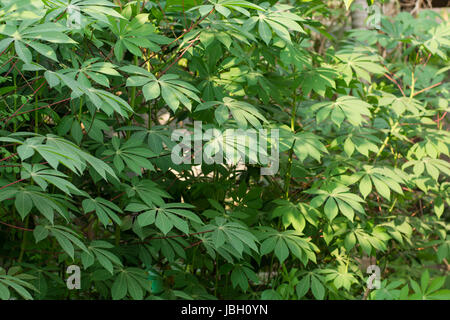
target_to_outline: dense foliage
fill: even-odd
[[[62,0],[0,0],[0,299],[176,299],[229,299],[450,299],[447,276],[450,253],[449,222],[449,143],[447,115],[450,88],[446,80],[449,67],[450,24],[433,11],[422,11],[415,17],[405,11],[393,17],[381,16],[380,26],[350,31],[325,24],[330,19],[345,21],[352,1],[310,1],[178,0],[156,1]],[[280,166],[276,175],[260,175],[261,164],[176,164],[171,159],[174,129],[192,130],[194,121],[202,121],[203,129],[264,128],[279,131]],[[68,290],[65,281],[69,264],[81,266],[81,290]],[[366,267],[373,264],[381,269],[381,289],[368,290]],[[213,138],[203,144],[222,146]]]

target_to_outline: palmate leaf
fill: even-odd
[[[84,95],[86,95],[91,103],[99,110],[101,110],[110,116],[115,112],[124,117],[128,117],[128,113],[133,113],[134,111],[128,103],[119,97],[107,91],[91,87],[89,83],[83,83],[74,79],[63,71],[54,72],[47,70],[44,74],[48,84],[51,88],[65,85],[72,91],[71,95],[72,99],[79,98]]]
[[[32,26],[32,20],[23,21],[17,28],[14,24],[4,24],[0,25],[0,33],[9,37],[0,41],[0,47],[2,53],[10,44],[14,42],[14,47],[17,54],[20,59],[27,64],[32,63],[32,54],[29,48],[30,47],[40,54],[43,55],[52,60],[57,61],[56,54],[52,47],[51,47],[36,40],[41,40],[53,43],[76,43],[63,32],[69,30],[59,23],[49,22]]]
[[[93,58],[82,62],[80,66],[74,58],[74,68],[70,68],[61,70],[61,72],[69,76],[73,79],[76,79],[77,77],[80,82],[91,85],[88,78],[92,79],[95,82],[105,87],[109,87],[109,80],[108,76],[120,76],[119,72],[115,70],[118,67],[109,62],[97,62],[101,59],[97,58]]]
[[[235,287],[239,286],[245,292],[246,292],[249,286],[249,280],[256,284],[259,282],[258,279],[257,274],[252,270],[252,266],[249,263],[245,262],[244,263],[235,265],[232,272],[231,273],[231,277],[230,277],[233,287]]]
[[[33,297],[30,293],[30,291],[39,291],[29,282],[35,278],[28,274],[23,273],[19,273],[21,268],[15,267],[10,267],[7,273],[5,269],[0,266],[0,300],[11,300],[11,292],[15,293],[24,299],[29,300],[33,300]]]
[[[215,40],[223,44],[228,50],[233,50],[232,43],[235,41],[241,42],[247,45],[251,45],[249,41],[257,41],[253,34],[242,28],[242,20],[225,19],[223,20],[214,20],[214,30],[202,29],[204,30],[192,31],[185,39],[184,44],[188,41],[193,39],[198,36],[201,43],[210,51],[209,45],[213,44],[212,48],[221,48]],[[217,69],[218,68],[212,69],[208,70],[213,74]],[[213,58],[220,51],[213,51]],[[209,65],[211,68],[211,60],[208,59]],[[229,57],[232,59],[236,57]]]
[[[363,170],[358,172],[353,175],[353,178],[359,181],[359,189],[364,199],[369,195],[372,190],[372,185],[374,185],[376,190],[380,195],[390,201],[390,189],[403,196],[403,192],[400,185],[406,181],[393,170],[389,168],[379,168],[368,165],[364,165]]]
[[[335,79],[338,75],[337,71],[331,68],[325,67],[316,68],[304,71],[299,75],[299,79],[302,90],[307,95],[313,90],[321,96],[325,96],[327,88],[336,88]]]
[[[381,59],[378,55],[373,52],[369,52],[367,49],[358,47],[349,47],[351,48],[346,48],[337,52],[336,57],[338,59],[344,64],[338,64],[338,71],[343,74],[345,80],[348,86],[353,77],[353,72],[355,73],[357,78],[361,78],[369,82],[371,81],[370,73],[378,74],[382,74],[387,71],[381,65]]]
[[[170,44],[171,39],[156,33],[155,27],[149,23],[148,14],[139,14],[130,21],[124,19],[118,20],[113,17],[109,17],[110,27],[111,29],[118,39],[114,46],[114,53],[118,61],[122,60],[125,52],[128,51],[138,57],[142,55],[140,47],[148,49],[154,52],[160,52],[160,44]]]
[[[349,272],[347,266],[340,264],[337,269],[327,269],[321,270],[321,273],[325,274],[325,281],[330,282],[328,281],[333,281],[334,286],[338,289],[343,288],[349,291],[352,284],[359,283],[359,282],[352,273]]]
[[[107,24],[109,23],[109,17],[123,19],[123,16],[113,9],[118,6],[111,1],[105,0],[53,0],[49,1],[46,1],[46,5],[52,9],[51,16],[55,18],[66,12],[68,12],[69,8],[77,8],[81,14],[84,19],[88,18],[93,21],[100,21]]]
[[[114,254],[107,250],[115,247],[108,242],[100,240],[92,241],[88,247],[90,254],[86,253],[87,252],[82,252],[81,257],[82,262],[85,269],[89,268],[97,260],[99,264],[109,272],[113,274],[114,265],[121,267],[123,267],[123,265],[119,258]]]
[[[220,99],[224,96],[223,91],[227,88],[238,91],[243,89],[240,83],[245,72],[244,70],[238,70],[243,59],[241,57],[231,56],[223,59],[223,50],[220,44],[212,38],[203,39],[202,36],[205,32],[204,30],[200,35],[200,40],[205,46],[208,53],[206,59],[201,59],[195,55],[189,63],[189,67],[192,71],[197,72],[201,81],[196,87],[202,91],[203,97],[206,101],[217,99]],[[213,37],[217,37],[216,32],[210,36]],[[231,70],[237,70],[234,72]]]
[[[15,187],[13,186],[0,191],[0,201],[15,197],[15,206],[22,220],[31,212],[33,206],[51,223],[53,223],[55,211],[57,213],[67,221],[70,221],[69,210],[76,212],[79,210],[71,203],[71,201],[64,196],[55,194],[51,194],[47,192],[42,192],[40,187],[35,186]]]
[[[445,48],[448,48],[450,45],[450,32],[448,22],[442,23],[428,31],[429,35],[426,35],[428,39],[424,42],[424,46],[433,54],[438,54],[442,59],[447,59]]]
[[[291,44],[287,44],[280,54],[280,58],[285,65],[291,64],[295,66],[300,70],[301,70],[305,67],[311,68],[312,61],[310,54],[303,48],[299,45],[293,43]]]
[[[107,174],[117,180],[117,178],[112,168],[107,165],[106,163],[83,150],[73,143],[58,136],[51,134],[44,136],[36,134],[26,134],[34,136],[34,137],[23,140],[18,139],[23,133],[18,132],[5,137],[0,137],[0,141],[10,142],[19,144],[18,151],[22,161],[27,159],[34,155],[37,152],[53,169],[57,170],[60,163],[76,174],[82,174],[89,164],[103,179],[107,180]]]
[[[450,296],[450,290],[446,289],[440,289],[445,285],[446,277],[437,277],[430,281],[430,275],[428,270],[425,270],[422,274],[420,278],[420,286],[416,281],[411,278],[411,286],[414,291],[412,295],[409,296],[409,299],[414,300],[448,300]]]
[[[275,219],[275,217],[282,217],[282,222],[285,228],[291,225],[297,232],[302,232],[306,224],[306,221],[315,226],[317,226],[318,220],[321,214],[317,209],[313,208],[306,204],[300,202],[296,204],[286,200],[279,199],[274,201],[277,206],[274,210],[272,215]]]
[[[301,237],[303,234],[297,231],[291,230],[280,232],[269,227],[260,227],[261,232],[258,234],[258,238],[261,242],[260,250],[262,255],[266,255],[273,251],[280,262],[283,263],[288,257],[291,254],[297,258],[306,266],[309,260],[316,263],[316,257],[315,252],[319,252],[318,247],[310,241],[310,238],[305,238]]]
[[[91,254],[83,242],[79,238],[81,237],[72,230],[66,227],[59,225],[53,226],[44,226],[48,229],[51,236],[55,237],[55,238],[63,250],[74,260],[75,250],[74,246],[80,249],[87,254]]]
[[[309,156],[320,162],[322,156],[321,153],[328,153],[326,148],[321,141],[320,137],[309,132],[300,132],[294,135],[294,144],[293,148],[294,152],[300,160],[302,162]]]
[[[194,208],[193,206],[185,203],[173,203],[163,204],[157,207],[151,206],[141,203],[131,203],[124,209],[127,211],[136,212],[140,212],[137,221],[140,227],[143,227],[154,224],[165,235],[175,227],[177,229],[187,234],[189,233],[189,226],[186,220],[199,224],[203,224],[201,220],[198,216],[188,209]]]
[[[116,273],[116,277],[114,283],[112,284],[111,291],[112,299],[116,300],[120,300],[124,298],[128,294],[132,299],[137,300],[142,300],[147,291],[150,291],[151,285],[151,281],[149,280],[148,273],[143,270],[133,267],[130,267],[121,269]]]
[[[28,0],[16,0],[12,1],[2,1],[2,6],[0,9],[0,16],[2,17],[2,21],[20,21],[27,20],[40,19],[44,15],[46,11],[44,7],[44,3],[40,1]]]
[[[251,254],[251,252],[258,252],[257,242],[258,243],[257,238],[250,232],[246,226],[238,222],[230,222],[221,217],[217,217],[209,224],[198,230],[201,232],[204,231],[213,230],[204,234],[201,238],[206,247],[208,252],[212,257],[216,255],[210,251],[212,248],[229,261],[233,261],[232,256],[239,258],[242,257],[242,253],[245,252]]]
[[[378,226],[383,228],[391,238],[402,244],[406,242],[407,244],[412,245],[411,239],[412,237],[413,229],[411,225],[408,220],[400,220],[398,221],[391,221],[380,224]]]
[[[330,117],[333,123],[339,127],[340,127],[345,119],[354,126],[360,126],[362,122],[368,121],[362,116],[371,117],[370,109],[371,105],[355,97],[349,96],[343,96],[332,102],[324,102],[315,104],[311,107],[311,111],[316,112],[316,121],[319,123]]]
[[[56,131],[58,135],[63,136],[69,133],[79,146],[83,138],[83,134],[81,126],[88,128],[87,136],[95,140],[96,142],[103,143],[104,139],[104,132],[108,132],[109,128],[105,122],[106,117],[97,113],[95,119],[89,115],[83,115],[80,122],[77,115],[66,116],[62,118],[60,123]]]
[[[171,140],[171,131],[165,126],[161,126],[157,125],[150,128],[150,129],[138,126],[128,126],[117,129],[120,130],[135,132],[130,136],[130,140],[146,141],[147,144],[154,153],[159,154],[166,148],[169,150],[173,150],[171,148],[177,144]]]
[[[434,180],[438,180],[441,173],[447,176],[450,176],[450,165],[447,161],[440,159],[436,159],[425,157],[420,160],[410,160],[403,165],[402,170],[406,169],[413,166],[413,172],[416,177],[422,176],[426,169],[427,174],[431,176]]]
[[[177,237],[171,238],[172,233],[177,236],[179,235],[173,232],[168,235],[168,237],[164,237],[163,233],[158,233],[158,237],[162,239],[152,239],[151,245],[144,245],[146,251],[145,256],[142,248],[139,255],[142,257],[147,257],[147,265],[152,265],[151,260],[152,258],[148,255],[154,254],[158,252],[166,258],[169,262],[173,262],[179,258],[186,259],[186,253],[185,248],[190,244],[186,240],[181,237]]]
[[[257,108],[250,104],[246,102],[237,100],[229,97],[224,97],[222,101],[210,101],[203,103],[199,104],[195,110],[197,112],[204,110],[209,109],[215,106],[218,106],[215,112],[215,118],[219,125],[224,124],[228,120],[230,113],[233,118],[236,122],[239,128],[246,129],[249,123],[253,127],[257,128],[261,128],[261,122],[267,123],[266,118],[259,112]]]
[[[205,247],[207,253],[210,257],[214,259],[218,256],[223,257],[228,263],[233,263],[237,260],[242,260],[244,252],[251,255],[252,250],[248,247],[244,247],[242,252],[239,251],[229,242],[224,243],[222,246],[218,247],[215,246],[214,239],[210,237],[200,237],[202,245]]]
[[[360,203],[365,202],[360,197],[350,192],[349,193],[349,188],[341,185],[331,184],[322,189],[310,189],[304,192],[311,194],[315,194],[318,195],[311,200],[310,204],[313,208],[317,208],[324,204],[324,212],[327,218],[331,221],[341,212],[345,217],[351,221],[353,221],[355,211],[365,215],[364,209]]]
[[[261,7],[248,1],[242,0],[208,0],[211,4],[196,6],[187,11],[198,10],[201,16],[206,15],[214,9],[225,17],[227,17],[231,14],[231,10],[235,10],[248,16],[251,14],[245,9],[252,9],[260,11],[264,11],[264,8]]]
[[[316,299],[321,300],[325,297],[325,288],[323,284],[323,277],[318,272],[314,271],[306,274],[299,282],[296,287],[296,292],[299,299],[303,297],[308,291],[311,291],[313,295]]]
[[[425,109],[421,102],[416,99],[412,99],[408,97],[398,97],[392,94],[383,92],[381,97],[379,100],[379,106],[385,106],[390,107],[396,114],[400,116],[406,112],[412,113],[414,115],[418,116],[421,112],[425,111]]]
[[[126,193],[129,198],[136,197],[140,198],[144,203],[150,207],[161,206],[165,204],[164,198],[172,199],[172,197],[164,190],[159,187],[158,184],[150,180],[141,179],[133,178],[131,182],[131,186],[126,186]]]
[[[122,213],[121,209],[113,203],[102,198],[98,197],[94,199],[91,198],[83,200],[82,205],[85,214],[94,211],[100,221],[105,227],[111,223],[111,221],[120,226],[121,224],[121,218],[115,213]]]
[[[80,190],[70,182],[66,180],[68,176],[56,170],[49,169],[49,167],[44,165],[36,164],[32,166],[26,163],[22,163],[21,179],[31,179],[35,182],[45,191],[49,183],[57,187],[57,188],[70,195],[72,191],[73,192],[81,194]]]
[[[342,150],[343,145],[343,150],[348,157],[350,157],[357,151],[368,158],[370,151],[376,153],[379,151],[378,145],[382,145],[382,141],[378,137],[374,135],[377,131],[369,128],[363,127],[356,127],[348,134],[348,128],[344,128],[345,135],[341,135],[334,140],[330,145],[330,148],[336,147]]]
[[[398,289],[402,285],[404,285],[405,281],[403,280],[397,280],[390,283],[389,284],[387,280],[383,280],[380,285],[380,289],[373,290],[373,291],[370,295],[372,300],[398,300],[400,299],[402,290]]]
[[[180,105],[180,103],[190,110],[192,109],[192,104],[191,99],[200,103],[200,99],[197,95],[198,89],[185,81],[179,80],[179,76],[174,74],[166,74],[158,79],[151,73],[141,68],[130,65],[119,69],[130,74],[137,74],[128,78],[126,84],[128,86],[142,86],[142,90],[146,101],[155,99],[161,96],[173,112],[176,112]]]
[[[223,132],[216,130],[210,134],[207,130],[202,137],[205,142],[204,147],[204,151],[202,152],[203,160],[207,163],[212,163],[214,160],[221,161],[225,160],[226,164],[236,164],[240,162],[266,165],[268,157],[266,150],[259,149],[259,146],[268,146],[268,140],[261,136],[258,137],[258,133],[256,130],[250,131],[242,131],[231,129],[227,129]]]
[[[114,112],[117,112],[120,116],[128,117],[128,113],[133,113],[133,110],[129,104],[125,101],[119,97],[107,91],[99,89],[91,88],[80,88],[81,91],[85,93],[85,94],[96,108],[103,111],[109,116],[113,115]]]
[[[391,238],[386,232],[385,228],[377,226],[370,233],[365,230],[361,228],[357,228],[348,233],[345,238],[344,243],[344,247],[348,252],[358,243],[363,252],[370,256],[373,247],[377,250],[382,251],[387,250],[387,241]]]
[[[154,157],[157,155],[151,151],[144,145],[143,145],[141,140],[134,139],[130,139],[126,142],[122,142],[119,138],[113,137],[111,141],[112,142],[113,150],[107,150],[102,153],[106,156],[114,156],[113,161],[114,166],[120,174],[127,166],[131,170],[138,175],[142,175],[142,168],[154,171],[155,170],[148,158]]]
[[[394,279],[409,274],[408,261],[438,265],[449,259],[450,249],[446,223],[449,198],[448,136],[445,132],[448,88],[445,78],[448,33],[437,13],[421,12],[415,18],[405,11],[394,17],[382,17],[381,31],[354,31],[350,42],[325,30],[332,15],[344,15],[352,0],[330,9],[318,1],[299,1],[289,7],[274,1],[210,0],[125,1],[103,0],[0,0],[0,75],[0,262],[8,266],[8,275],[33,284],[40,292],[4,283],[0,269],[0,299],[57,299],[67,294],[61,262],[74,259],[86,269],[82,276],[85,297],[128,299],[255,297],[266,299],[352,299],[364,293],[365,271],[357,266],[361,255],[382,256],[392,272],[381,293],[367,297],[418,298],[448,298],[449,291],[441,288],[446,279],[425,274],[404,286]],[[253,139],[244,147],[245,165],[175,164],[169,157],[175,144],[170,135],[179,126],[190,131],[192,121],[203,121],[205,129],[219,127],[225,136],[234,128],[271,128],[290,123],[280,130],[280,173],[260,178],[260,162],[252,154],[260,145]],[[228,143],[203,136],[202,145],[220,150]],[[81,28],[70,26],[73,10],[79,8],[82,16]],[[18,261],[37,279],[26,278],[15,272]],[[143,267],[158,273],[158,280],[151,282]],[[359,97],[346,109],[343,96]],[[383,79],[383,64],[390,70]],[[311,261],[318,263],[317,268],[306,266]],[[265,275],[270,278],[254,286]],[[244,146],[241,139],[234,150]]]
[[[289,11],[294,8],[292,6],[279,4],[268,8],[265,12],[261,13],[254,17],[249,18],[243,25],[243,29],[247,31],[251,31],[257,23],[258,25],[258,33],[262,40],[268,45],[272,39],[272,32],[275,32],[275,34],[287,43],[292,44],[290,33],[290,29],[297,32],[306,33],[302,27],[298,22],[306,21],[297,15]]]
[[[299,158],[300,162],[304,162],[306,158],[310,157],[320,162],[323,153],[327,154],[328,151],[321,141],[323,139],[311,132],[305,131],[301,131],[294,134],[289,127],[285,125],[273,127],[279,130],[279,147],[280,153],[291,149],[292,148],[296,156]]]
[[[423,140],[416,143],[412,146],[408,152],[408,157],[409,159],[413,153],[417,159],[421,159],[427,156],[434,158],[440,158],[441,154],[448,156],[450,155],[448,146],[450,143],[450,132],[446,131],[431,129],[426,128],[420,136]]]

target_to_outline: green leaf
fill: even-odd
[[[31,198],[27,193],[23,192],[20,192],[16,194],[15,202],[15,206],[19,213],[22,219],[22,220],[28,215],[32,208],[33,207],[32,203]]]
[[[338,98],[335,102],[323,102],[316,104],[311,107],[312,111],[317,112],[316,117],[318,124],[331,115],[331,119],[334,124],[339,128],[346,118],[348,122],[354,126],[360,126],[362,123],[367,121],[364,116],[368,117],[372,116],[369,109],[373,106],[355,97],[349,96],[343,96]]]
[[[334,199],[330,197],[326,202],[324,208],[324,212],[328,219],[331,221],[337,216],[338,212],[338,207],[335,200]]]
[[[319,280],[314,276],[312,276],[311,279],[311,290],[315,298],[322,301],[325,295],[325,289],[320,280]]]
[[[32,41],[26,43],[35,50],[42,55],[43,55],[52,60],[57,62],[58,60],[55,52],[50,46],[40,43]]]
[[[173,227],[173,224],[171,220],[163,213],[158,213],[156,217],[155,224],[163,233],[163,234],[167,234]]]
[[[346,250],[349,251],[355,246],[356,242],[356,238],[354,233],[353,232],[349,232],[351,233],[348,233],[346,237],[345,236],[344,245]]]
[[[263,41],[268,45],[269,45],[270,41],[272,38],[272,32],[269,27],[264,21],[260,19],[259,22],[258,27],[258,31]]]
[[[123,272],[120,272],[113,284],[111,288],[111,294],[113,299],[116,300],[120,300],[122,299],[126,296],[127,292],[127,283],[126,278]]]
[[[143,86],[143,92],[144,96],[147,101],[150,100],[158,98],[160,94],[160,87],[158,82],[151,82]]]
[[[35,238],[36,242],[37,243],[44,239],[48,237],[49,232],[48,229],[40,225],[37,225],[33,231],[33,234]]]
[[[16,52],[20,59],[27,64],[30,64],[32,61],[32,55],[30,50],[20,41],[17,41],[17,39],[14,43]]]
[[[390,190],[388,186],[382,181],[377,178],[373,177],[372,176],[372,180],[378,193],[382,196],[388,200],[390,199]]]
[[[299,299],[301,298],[309,291],[310,287],[310,281],[311,277],[312,276],[308,275],[304,277],[300,280],[300,281],[296,286],[296,290],[297,296]]]
[[[359,185],[359,189],[364,199],[369,195],[372,190],[372,184],[370,179],[368,175],[365,175],[361,180]]]

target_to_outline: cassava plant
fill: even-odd
[[[393,17],[379,16],[379,25],[337,33],[324,26],[323,21],[352,8],[352,0],[331,5],[326,1],[169,0],[165,1],[87,0],[0,0],[0,299],[450,299],[448,278],[450,250],[449,222],[449,182],[448,84],[450,23],[433,11],[423,11],[415,16],[404,12]],[[191,162],[177,163],[172,154],[179,143],[172,134],[181,128],[190,133],[200,121],[204,130],[261,129],[279,133],[278,146],[269,148],[279,156],[279,170],[262,176],[263,161],[207,163],[193,153]],[[67,266],[80,266],[81,289],[69,290],[66,285]],[[380,286],[367,287],[368,265],[379,267]],[[200,146],[224,147],[216,138],[200,142]]]

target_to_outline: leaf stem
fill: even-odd
[[[24,231],[22,239],[20,252],[18,260],[19,263],[22,262],[22,261],[26,247],[27,234],[29,233],[25,232]],[[28,229],[29,219],[29,215],[27,215],[25,222],[25,229]]]
[[[291,177],[291,173],[293,158],[293,150],[295,143],[295,139],[290,150],[289,149],[288,164],[287,170],[285,176],[285,181],[284,185],[285,187],[285,191],[284,189],[285,194],[284,196],[286,200],[289,200],[289,192]],[[291,117],[291,130],[292,134],[295,134],[295,122],[297,106],[297,95],[294,95],[293,102],[293,107]]]

